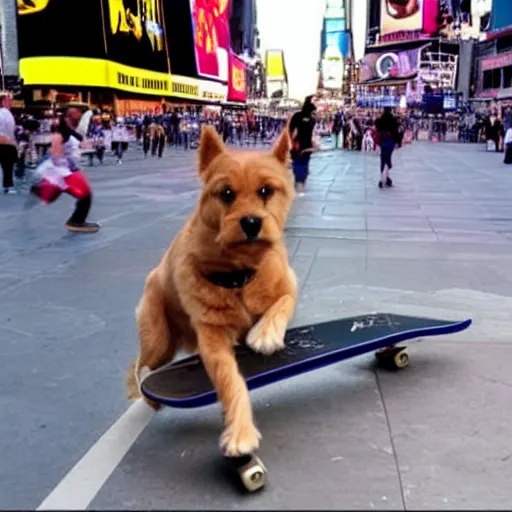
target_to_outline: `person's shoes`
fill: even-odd
[[[70,231],[75,232],[90,233],[94,233],[100,230],[100,225],[97,223],[91,222],[77,223],[69,221],[66,224],[66,228]]]
[[[381,190],[383,188],[383,184],[382,181],[380,181],[378,182],[378,186]]]
[[[4,188],[4,194],[9,195],[13,195],[18,194],[17,190],[12,187],[6,187],[8,188]]]
[[[386,186],[388,187],[392,187],[393,183],[391,179],[392,178],[387,177],[386,182]]]

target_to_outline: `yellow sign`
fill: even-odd
[[[268,78],[280,79],[285,76],[284,63],[284,58],[282,50],[268,50],[266,53],[266,74]]]
[[[48,6],[49,0],[17,0],[17,10],[19,15],[31,14],[39,12],[43,10]]]
[[[167,96],[206,101],[222,102],[226,100],[227,92],[227,86],[216,82],[177,76],[131,67],[107,60],[71,57],[31,57],[20,59],[20,75],[23,79],[26,86],[59,86],[96,87],[111,88],[135,93],[153,95],[162,97]]]

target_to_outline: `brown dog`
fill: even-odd
[[[220,439],[220,445],[230,457],[250,453],[258,448],[261,436],[254,424],[248,390],[239,370],[234,354],[234,347],[243,337],[253,350],[268,354],[284,347],[284,335],[295,308],[297,285],[295,274],[289,265],[287,252],[283,239],[283,231],[294,196],[293,177],[287,166],[290,148],[288,130],[283,131],[271,153],[228,151],[213,128],[208,126],[203,129],[199,149],[199,173],[204,184],[201,196],[194,212],[168,249],[159,264],[147,277],[143,295],[137,308],[136,315],[141,353],[128,374],[128,394],[130,398],[140,397],[139,384],[142,375],[171,361],[179,348],[199,353],[224,409],[225,429]]]

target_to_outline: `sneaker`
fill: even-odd
[[[392,187],[393,183],[391,179],[388,177],[386,180],[386,186],[388,187]]]
[[[73,232],[94,233],[100,230],[100,226],[98,223],[90,222],[85,222],[81,224],[68,221],[66,222],[66,226],[68,230]]]
[[[17,190],[12,187],[7,187],[9,188],[4,188],[4,194],[9,195],[14,195],[18,194]]]

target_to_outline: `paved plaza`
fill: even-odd
[[[195,168],[195,152],[168,150],[162,159],[142,157],[139,148],[131,148],[122,165],[85,167],[96,193],[90,219],[103,224],[99,234],[70,234],[63,226],[74,204],[67,196],[49,206],[23,210],[26,195],[0,197],[0,508],[135,509],[511,509],[512,505],[512,171],[499,156],[476,145],[416,143],[396,152],[393,189],[378,190],[378,155],[339,151],[321,151],[313,157],[307,195],[296,199],[286,233],[291,259],[300,281],[300,295],[293,326],[377,311],[455,319],[473,318],[475,324],[460,334],[430,339],[410,346],[410,368],[397,373],[376,370],[373,355],[363,356],[252,392],[255,417],[264,437],[260,454],[269,472],[269,485],[261,492],[245,496],[227,479],[217,445],[221,427],[219,405],[193,410],[164,409],[154,416],[143,403],[128,404],[124,394],[124,376],[138,349],[133,313],[146,277],[192,209],[199,185]]]

